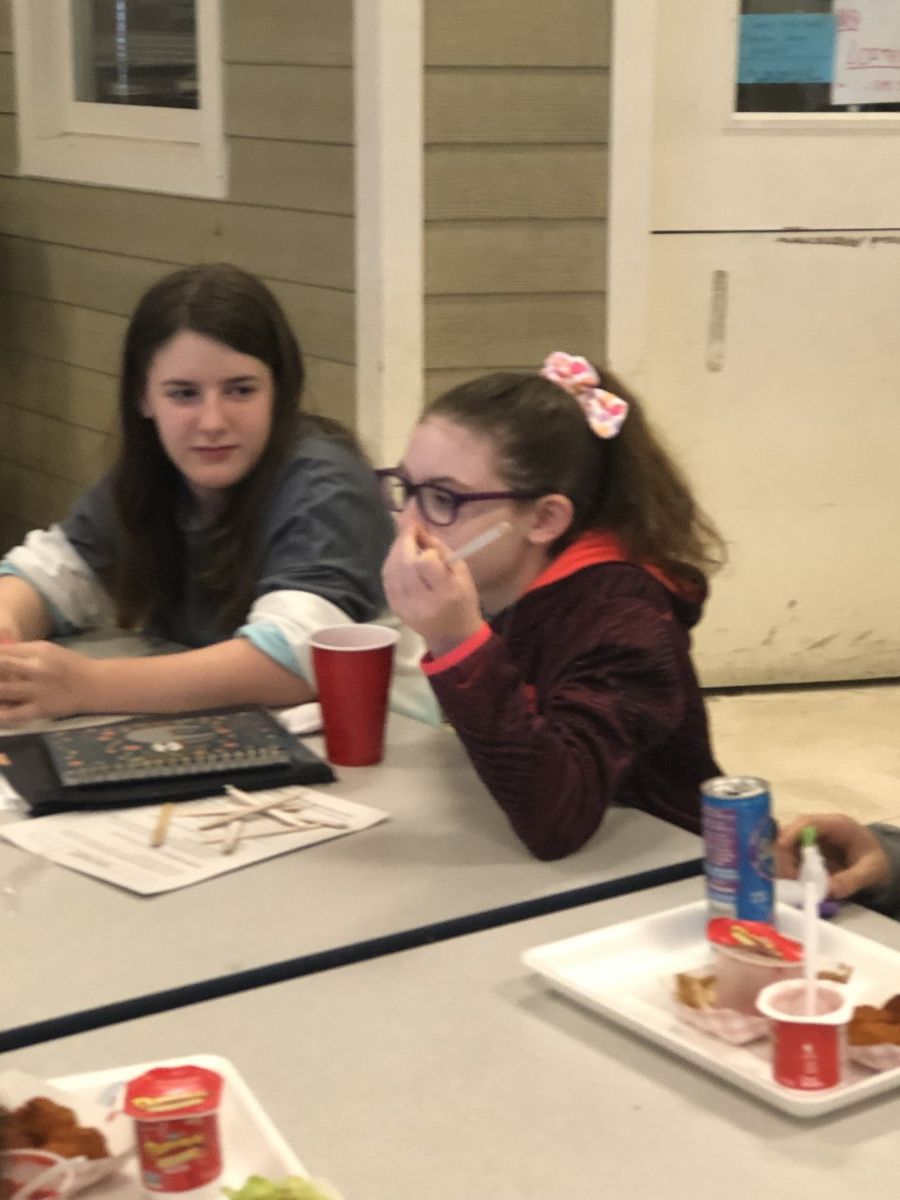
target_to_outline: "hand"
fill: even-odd
[[[817,841],[830,877],[829,895],[836,899],[844,899],[865,888],[882,886],[889,882],[891,871],[889,860],[876,838],[865,826],[848,816],[840,814],[823,814],[799,817],[781,830],[775,844],[776,873],[779,877],[796,878],[798,873],[801,833],[804,827],[813,826],[817,832]]]
[[[90,710],[92,672],[95,665],[91,660],[68,649],[48,642],[35,641],[23,643],[0,645],[0,723],[7,725],[21,724],[35,719],[65,716]]]
[[[480,628],[483,622],[476,588],[469,569],[463,561],[450,562],[447,546],[416,525],[400,531],[385,562],[382,575],[387,599],[391,608],[403,621],[424,638],[432,654],[437,657],[463,642]]]

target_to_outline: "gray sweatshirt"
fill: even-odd
[[[880,888],[871,888],[858,893],[853,899],[886,915],[900,920],[900,828],[877,824],[870,826],[871,832],[875,835],[888,857],[891,867],[891,875],[887,884]]]

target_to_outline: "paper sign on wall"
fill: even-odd
[[[776,13],[772,14],[750,14],[741,16],[739,48],[738,83],[743,84],[826,83],[831,82],[834,53],[834,22],[831,14]]]
[[[900,0],[834,0],[834,15],[837,29],[831,103],[835,105],[886,103],[900,103]]]

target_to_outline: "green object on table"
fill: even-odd
[[[341,1200],[333,1189],[321,1190],[321,1186],[315,1182],[295,1176],[290,1176],[276,1182],[261,1176],[253,1175],[238,1189],[223,1187],[222,1191],[229,1200]]]

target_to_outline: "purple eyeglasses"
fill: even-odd
[[[547,493],[543,491],[517,491],[511,490],[461,493],[440,484],[426,482],[414,485],[397,468],[380,469],[375,472],[380,482],[384,502],[390,511],[401,512],[406,506],[410,499],[414,499],[423,517],[434,526],[448,526],[455,522],[463,505],[475,501],[510,499],[515,500],[535,499]]]

